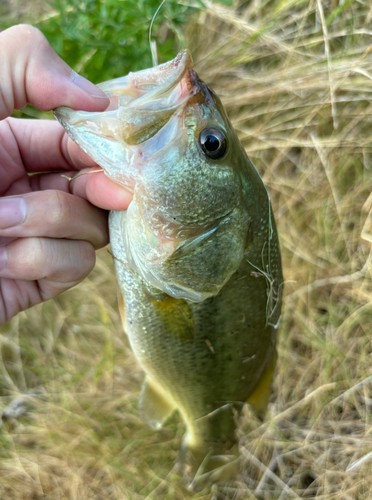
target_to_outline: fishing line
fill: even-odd
[[[152,41],[151,39],[152,31],[152,27],[155,19],[159,11],[165,2],[165,0],[162,0],[161,4],[160,4],[155,13],[151,21],[150,27],[149,30],[149,41],[151,53],[152,58],[153,66],[157,66],[158,64],[156,41]]]
[[[251,163],[259,177],[266,192],[268,203],[268,238],[263,247],[261,252],[262,266],[262,270],[248,260],[247,261],[250,265],[259,271],[265,278],[267,285],[266,321],[266,326],[269,324],[274,327],[269,321],[275,311],[279,301],[280,285],[277,292],[274,291],[274,281],[272,276],[271,261],[271,242],[274,232],[272,224],[272,210],[269,193],[254,163],[251,160]],[[265,265],[264,258],[264,250],[267,242],[267,255],[268,263],[269,264]],[[275,305],[272,306],[273,293],[276,295]]]

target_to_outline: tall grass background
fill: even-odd
[[[245,148],[257,166],[270,192],[279,230],[286,283],[282,324],[279,337],[279,356],[269,410],[263,424],[246,407],[238,429],[243,466],[236,482],[197,493],[186,492],[174,468],[184,428],[180,418],[175,414],[160,432],[153,432],[140,421],[136,402],[143,377],[123,333],[116,306],[116,286],[111,257],[106,249],[99,251],[96,270],[78,287],[49,302],[22,313],[0,329],[0,408],[9,414],[9,404],[28,405],[28,412],[17,418],[4,418],[0,434],[0,498],[6,500],[35,499],[67,500],[224,499],[282,499],[299,498],[337,500],[371,499],[372,493],[372,281],[371,277],[372,195],[371,99],[372,95],[372,7],[368,1],[343,0],[275,1],[254,0],[232,5],[204,1],[193,6],[167,2],[154,27],[161,61],[174,56],[181,45],[191,48],[197,72],[221,98]],[[117,0],[49,3],[3,0],[0,9],[2,27],[22,21],[37,23],[56,49],[75,69],[96,82],[151,65],[147,36],[150,19],[159,4],[148,1],[134,3]],[[28,107],[22,115],[39,116]]]

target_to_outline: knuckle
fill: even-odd
[[[85,263],[86,267],[86,269],[89,269],[88,273],[89,272],[94,268],[96,260],[96,257],[95,250],[92,244],[88,242],[81,242],[81,250],[82,258]]]
[[[11,124],[14,123],[15,118],[13,118],[8,117],[0,121],[0,138],[3,140],[0,140],[0,150],[4,151],[6,155],[7,147],[15,140]]]
[[[27,254],[25,257],[25,262],[31,269],[38,268],[42,267],[45,261],[45,249],[43,244],[43,240],[39,238],[29,238],[29,242]]]
[[[47,43],[46,37],[44,35],[39,29],[33,26],[26,24],[20,24],[19,27],[23,36],[29,38],[27,39],[31,39],[34,43],[40,44]]]
[[[36,275],[42,270],[45,262],[45,252],[43,248],[42,241],[38,238],[23,238],[16,241],[16,243],[13,254],[13,259],[18,271],[22,272],[25,276]]]
[[[100,211],[101,212],[97,212],[95,219],[96,223],[94,236],[91,240],[93,243],[96,250],[105,246],[109,243],[108,215],[104,212]]]
[[[20,279],[31,280],[41,280],[45,279],[62,283],[77,283],[85,278],[91,271],[94,267],[96,258],[94,249],[91,243],[84,241],[61,240],[45,238],[21,238],[16,240],[8,245],[8,267],[9,271]]]
[[[53,50],[43,33],[38,29],[30,25],[25,24],[21,24],[12,27],[0,33],[0,47],[5,49],[1,56],[5,59],[4,71],[0,78],[6,83],[2,86],[8,90],[2,94],[5,94],[6,109],[10,110],[23,108],[29,101],[37,107],[43,104],[51,91],[48,87],[51,87],[50,83],[42,78],[42,74],[48,74],[48,59],[50,59],[50,54]],[[0,117],[4,117],[4,110]]]
[[[46,42],[46,39],[42,32],[37,28],[31,25],[27,24],[18,24],[7,29],[6,34],[14,37],[18,40],[25,42],[30,42],[30,41],[38,43],[42,43]]]
[[[94,248],[91,243],[84,241],[75,242],[78,246],[78,251],[73,263],[70,268],[70,272],[73,276],[74,280],[80,281],[83,279],[91,272],[95,265],[96,257]]]
[[[46,215],[46,221],[49,226],[56,227],[54,226],[61,227],[66,225],[72,216],[72,212],[71,203],[67,194],[61,191],[55,190],[49,190],[44,192],[45,200],[45,205],[47,208],[45,215]]]

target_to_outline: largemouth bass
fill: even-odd
[[[159,428],[176,408],[182,416],[187,430],[181,449],[182,462],[191,482],[198,469],[213,480],[232,476],[228,461],[237,458],[236,421],[244,404],[250,403],[261,417],[266,410],[276,357],[276,341],[281,311],[282,279],[281,260],[277,232],[267,191],[260,176],[241,145],[218,97],[193,71],[191,54],[186,49],[170,62],[98,85],[110,98],[110,109],[101,113],[80,112],[61,107],[54,113],[72,139],[102,167],[110,178],[133,192],[133,200],[126,212],[112,212],[110,216],[110,236],[120,294],[119,302],[125,330],[135,355],[146,374],[139,402],[142,418],[155,429]]]

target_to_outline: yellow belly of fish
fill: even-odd
[[[176,380],[164,381],[161,368],[154,369],[153,362],[146,353],[136,353],[147,376],[142,388],[139,404],[142,419],[154,429],[159,429],[175,409],[179,410],[185,423],[187,430],[180,453],[183,476],[190,474],[189,484],[194,484],[197,476],[199,487],[204,480],[223,481],[234,477],[238,470],[238,448],[235,438],[235,429],[236,407],[229,402],[218,402],[214,405],[194,405],[178,393],[180,389]],[[195,332],[191,311],[186,301],[165,296],[161,301],[151,297],[149,306],[168,332],[172,332],[173,340],[185,349],[193,344]],[[262,419],[268,403],[273,372],[275,367],[276,356],[273,351],[271,357],[265,359],[265,367],[245,402],[250,403]],[[126,318],[124,300],[119,291],[119,308],[125,329],[131,329]],[[211,341],[203,343],[209,355],[216,355]],[[195,386],[195,394],[190,397],[198,398],[198,388]],[[182,371],[182,358],[179,362]]]

